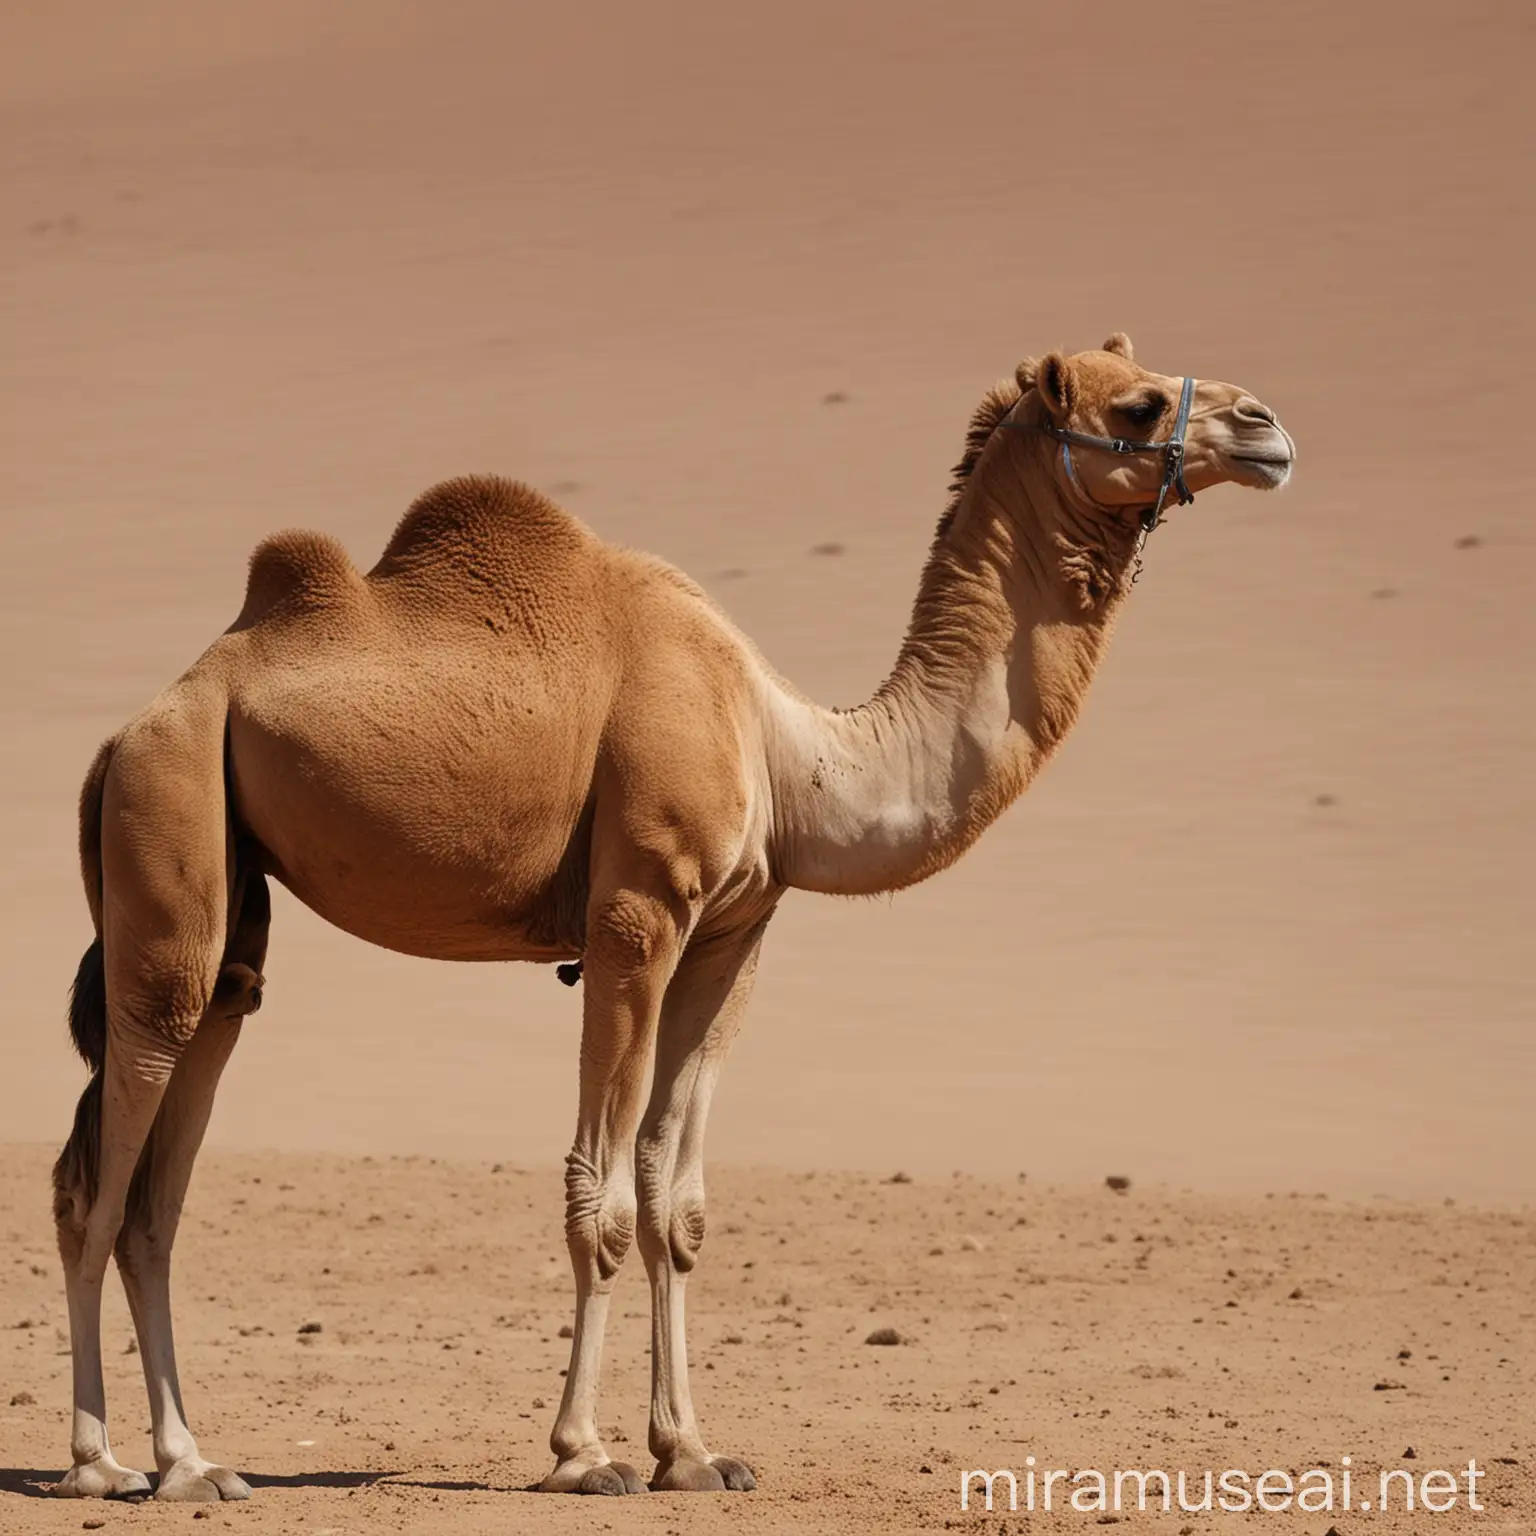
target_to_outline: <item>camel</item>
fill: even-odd
[[[377,945],[435,959],[580,963],[583,985],[577,1125],[566,1167],[566,1238],[576,1291],[570,1366],[552,1432],[548,1492],[640,1493],[636,1468],[611,1458],[597,1431],[596,1404],[606,1317],[619,1268],[636,1239],[652,1296],[651,1488],[750,1491],[755,1472],[705,1445],[689,1395],[683,1298],[705,1237],[704,1132],[711,1096],[747,1003],[766,926],[787,889],[860,895],[898,890],[951,865],[1031,782],[1074,724],[1163,503],[1227,482],[1269,490],[1289,479],[1295,447],[1271,410],[1239,387],[1147,372],[1119,332],[1099,349],[1027,360],[977,408],[894,668],[868,703],[842,712],[815,705],[782,680],[696,584],[657,558],[607,544],[533,488],[494,477],[457,478],[421,495],[366,575],[328,535],[284,531],[255,548],[240,616],[194,665],[98,751],[80,798],[80,857],[95,935],[71,992],[70,1030],[92,1073],[54,1173],[54,1211],[66,1282],[73,1360],[72,1466],[55,1491],[72,1497],[144,1494],[149,1479],[115,1460],[108,1439],[99,1329],[104,1274],[114,1252],[133,1315],[149,1397],[161,1500],[246,1499],[242,1477],[201,1457],[184,1412],[173,1345],[169,1271],[177,1223],[222,1070],[264,987],[271,877],[336,926]]]

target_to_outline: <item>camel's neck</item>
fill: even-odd
[[[1131,531],[1113,535],[1108,549],[1101,520],[1063,500],[1052,477],[1045,439],[1000,431],[973,472],[952,521],[936,541],[921,583],[907,637],[891,675],[868,703],[843,714],[793,702],[783,709],[771,756],[779,877],[792,886],[836,893],[863,894],[901,888],[940,870],[957,859],[1030,782],[1075,722],[1122,598],[1134,544]]]

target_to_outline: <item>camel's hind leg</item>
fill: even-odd
[[[226,824],[222,764],[222,710],[185,696],[153,709],[118,740],[102,785],[100,802],[101,916],[104,998],[92,1066],[97,1070],[55,1173],[55,1213],[70,1317],[74,1384],[73,1466],[56,1491],[74,1497],[142,1492],[148,1483],[114,1460],[107,1433],[100,1333],[102,1282],[123,1221],[136,1167],[172,1076],[213,996],[226,936]]]
[[[130,1189],[126,1216],[116,1244],[118,1266],[136,1326],[151,1411],[154,1452],[160,1476],[157,1498],[174,1501],[240,1500],[250,1497],[250,1488],[233,1470],[204,1460],[186,1423],[175,1356],[170,1295],[170,1257],[193,1165],[207,1125],[220,1075],[237,1041],[244,1017],[260,1005],[259,980],[265,952],[270,907],[264,878],[256,872],[241,882],[244,896],[239,923],[224,956],[212,1003],[175,1067]]]

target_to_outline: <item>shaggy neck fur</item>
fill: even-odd
[[[1016,387],[999,387],[979,407],[947,510],[921,580],[909,630],[892,673],[869,702],[844,714],[797,703],[791,710],[773,774],[780,878],[792,886],[842,894],[870,894],[914,884],[954,862],[1027,786],[1074,724],[1126,590],[1137,530],[1063,493],[1053,472],[1050,440],[1038,434],[996,430],[1020,396]],[[1043,420],[1043,408],[1032,394],[1018,406],[1015,421]]]

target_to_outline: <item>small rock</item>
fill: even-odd
[[[392,1451],[396,1450],[396,1442],[390,1440],[385,1442],[383,1449],[387,1451]]]
[[[1303,1299],[1303,1290],[1298,1286],[1289,1293],[1288,1299],[1295,1300]]]
[[[933,1469],[928,1464],[922,1464],[918,1469],[920,1474],[925,1475],[933,1475]]]
[[[1399,1350],[1396,1358],[1400,1361],[1405,1361],[1412,1358],[1412,1350],[1406,1347]]]
[[[127,1343],[124,1350],[124,1355],[134,1355],[138,1353],[138,1343],[136,1338],[130,1338]]]
[[[574,1331],[572,1325],[568,1324],[562,1324],[558,1331],[558,1337],[562,1339],[571,1339],[574,1335]]]
[[[1389,1391],[1406,1390],[1406,1383],[1391,1379],[1384,1379],[1375,1383],[1373,1390],[1378,1392]]]
[[[1125,1194],[1131,1188],[1131,1180],[1128,1176],[1116,1175],[1106,1176],[1105,1183],[1106,1187],[1118,1194]]]
[[[320,1321],[310,1320],[300,1325],[297,1331],[299,1335],[315,1335],[323,1332],[323,1325]]]
[[[1401,1459],[1406,1460],[1410,1460],[1417,1459],[1417,1453],[1415,1448],[1410,1445],[1405,1448],[1401,1455]]]
[[[194,1519],[206,1519],[211,1518],[211,1512],[206,1508],[199,1508],[194,1511],[193,1516]]]
[[[846,552],[846,547],[843,543],[836,541],[826,541],[812,547],[811,554],[824,557],[839,556]]]
[[[913,1181],[911,1176],[903,1171],[898,1170],[889,1177],[885,1182],[894,1185],[900,1185],[911,1184]]]
[[[982,1240],[970,1234],[966,1234],[961,1238],[960,1246],[963,1251],[976,1252],[983,1251],[985,1246]]]
[[[82,1523],[82,1528],[86,1530],[96,1530],[103,1529],[106,1525],[106,1519],[99,1517],[86,1518]]]
[[[895,1346],[903,1344],[906,1340],[894,1327],[882,1327],[871,1332],[865,1339],[866,1345],[881,1346]]]
[[[21,1390],[12,1395],[10,1399],[10,1406],[15,1407],[30,1406],[35,1404],[36,1400],[33,1394],[25,1390]]]
[[[531,1405],[533,1409],[541,1410],[546,1407],[546,1401],[541,1397],[537,1397],[533,1400]]]

